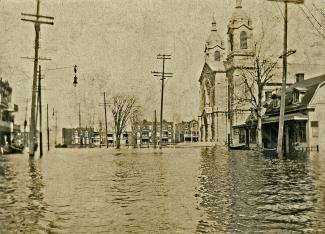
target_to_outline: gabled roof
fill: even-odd
[[[216,70],[216,68],[210,63],[206,61],[204,64],[199,80],[199,82],[201,82],[203,78],[206,75],[204,74],[210,73],[214,74]]]
[[[285,112],[289,112],[296,111],[304,109],[306,109],[314,95],[320,83],[324,82],[325,80],[325,74],[305,80],[300,82],[295,83],[288,88],[286,92],[286,97],[285,101],[286,105],[285,108]],[[278,100],[273,100],[267,108],[266,110],[266,114],[269,115],[275,115],[279,114],[279,107],[275,108],[273,105],[273,103]],[[303,91],[304,95],[300,103],[293,103],[293,95],[295,91]]]

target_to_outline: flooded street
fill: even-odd
[[[251,152],[228,152],[221,148],[182,148],[157,150],[149,149],[125,149],[119,150],[102,148],[102,149],[54,149],[40,159],[29,160],[28,155],[0,155],[0,233],[183,233],[250,233],[255,232],[280,233],[323,233],[325,229],[325,159],[324,155],[304,156],[282,160],[256,155]]]

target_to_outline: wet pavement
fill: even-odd
[[[227,152],[224,148],[194,148],[144,149],[124,149],[120,150],[110,149],[54,149],[41,158],[29,159],[27,154],[21,155],[0,155],[0,233],[255,233],[325,233],[325,156],[321,155],[295,156],[281,160],[246,151]]]

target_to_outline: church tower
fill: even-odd
[[[199,80],[200,84],[200,107],[199,111],[200,139],[202,141],[219,141],[221,131],[218,126],[218,110],[220,110],[219,104],[223,106],[226,102],[226,82],[224,62],[226,58],[226,50],[224,42],[217,31],[216,21],[213,17],[211,31],[205,43],[204,55],[205,61]]]
[[[212,24],[212,28],[209,36],[207,40],[206,39],[205,50],[205,61],[209,63],[215,65],[213,66],[218,67],[223,70],[223,64],[222,62],[225,58],[225,49],[224,42],[217,31],[216,22],[215,18],[213,16]]]
[[[233,134],[232,127],[235,125],[243,124],[250,113],[247,103],[240,103],[239,98],[245,97],[247,91],[242,71],[252,69],[254,65],[254,55],[255,49],[253,35],[253,29],[252,20],[242,7],[242,0],[236,0],[236,6],[228,24],[227,39],[227,57],[225,63],[226,74],[228,81],[228,113],[230,138],[233,139]]]

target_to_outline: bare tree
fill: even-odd
[[[257,148],[261,150],[262,144],[262,104],[263,92],[266,85],[271,81],[274,76],[274,71],[277,65],[277,59],[274,59],[273,56],[268,57],[261,54],[261,50],[257,50],[255,54],[253,67],[249,69],[241,69],[241,72],[244,79],[243,82],[245,89],[248,94],[249,98],[245,95],[241,98],[239,98],[239,101],[245,102],[249,101],[252,107],[251,109],[254,116],[257,120],[257,130],[256,128],[257,136]]]
[[[114,120],[114,126],[116,141],[116,148],[119,149],[120,147],[121,137],[123,132],[125,131],[127,123],[129,120],[134,109],[136,101],[135,97],[131,96],[127,96],[120,95],[112,97],[114,98],[111,105],[111,109]]]
[[[132,111],[130,119],[132,135],[132,141],[133,147],[136,147],[137,141],[136,143],[137,138],[137,134],[139,126],[141,129],[141,123],[142,125],[141,119],[143,116],[143,114],[141,108],[137,106],[135,106]]]

